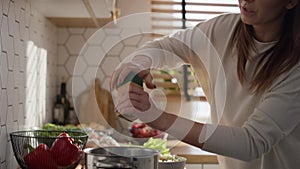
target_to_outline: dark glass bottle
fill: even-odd
[[[66,83],[63,77],[62,79],[61,86],[61,90],[60,94],[61,98],[61,102],[64,110],[64,120],[63,124],[64,124],[68,123],[66,122],[68,115],[69,117],[70,102],[68,98],[67,99],[67,94]]]
[[[56,101],[54,106],[53,115],[53,123],[56,124],[63,124],[64,122],[64,110],[61,100],[61,96],[58,94],[56,97]]]

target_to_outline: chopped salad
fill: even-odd
[[[167,141],[166,139],[156,138],[150,137],[147,142],[146,141],[143,145],[144,148],[150,148],[155,149],[159,151],[160,151],[160,157],[159,162],[177,162],[182,161],[180,160],[182,159],[175,155],[172,155],[169,148],[167,148],[167,144],[166,146]]]

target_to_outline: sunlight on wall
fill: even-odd
[[[32,41],[28,41],[26,51],[27,60],[26,71],[26,85],[25,108],[25,126],[29,128],[36,126],[41,126],[45,120],[46,114],[46,91],[47,59],[47,50],[42,48],[38,48]]]

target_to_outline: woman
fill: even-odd
[[[245,0],[239,2],[241,14],[225,14],[202,23],[195,27],[147,44],[137,52],[131,62],[123,65],[114,72],[111,85],[114,88],[121,83],[130,71],[136,72],[144,81],[147,87],[151,89],[155,88],[149,68],[156,68],[177,66],[183,62],[191,64],[203,87],[211,107],[212,118],[213,124],[204,124],[181,118],[158,109],[150,98],[149,94],[139,87],[132,85],[118,99],[118,111],[125,114],[132,113],[152,127],[168,132],[177,137],[181,137],[183,141],[219,155],[218,159],[221,167],[228,169],[296,169],[300,164],[300,69],[300,11],[299,0]],[[218,87],[222,81],[218,77],[221,68],[216,64],[215,53],[219,57],[226,79],[222,79],[226,82],[225,90],[226,99],[218,102]],[[173,55],[181,57],[177,60]],[[155,51],[162,48],[163,52]],[[222,116],[218,119],[221,110]],[[224,105],[219,105],[224,101]]]

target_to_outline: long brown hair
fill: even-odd
[[[262,92],[268,88],[277,77],[286,72],[296,65],[300,58],[300,21],[299,23],[300,15],[300,7],[299,3],[292,9],[288,10],[286,14],[281,36],[279,40],[273,47],[262,53],[260,53],[261,56],[257,66],[254,68],[255,72],[250,80],[250,89],[253,93],[257,93]],[[254,38],[254,31],[252,26],[245,24],[240,20],[235,29],[233,36],[231,40],[232,44],[236,46],[238,57],[237,68],[237,72],[239,79],[242,84],[246,81],[246,73],[245,68],[247,61],[251,60],[250,51],[252,50],[256,51],[253,36]]]

